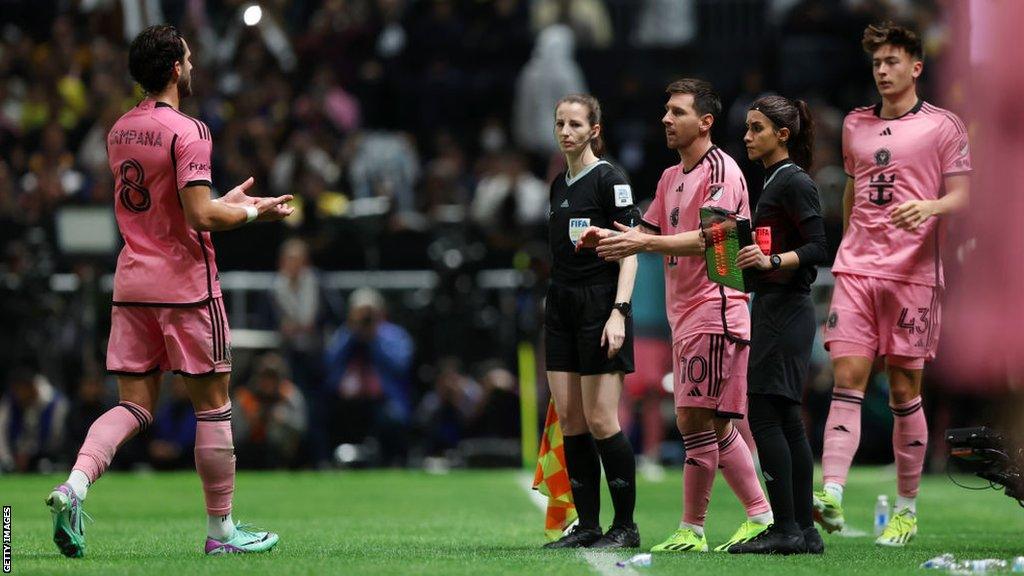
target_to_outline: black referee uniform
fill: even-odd
[[[815,313],[809,290],[816,277],[816,266],[826,261],[827,249],[818,189],[809,175],[788,158],[767,168],[765,184],[753,217],[754,228],[769,227],[771,232],[771,255],[794,251],[799,257],[799,268],[762,271],[757,274],[752,309],[751,349],[748,372],[749,417],[776,523],[779,529],[795,536],[803,532],[808,540],[819,535],[805,532],[813,529],[812,504],[813,460],[805,433],[800,409],[816,328]]]
[[[551,185],[549,229],[549,241],[553,262],[551,283],[547,293],[545,315],[545,353],[547,370],[591,375],[634,372],[632,317],[625,316],[625,338],[617,354],[610,359],[601,343],[602,333],[615,304],[620,264],[599,259],[594,250],[576,251],[575,245],[583,231],[590,225],[613,230],[613,221],[634,227],[639,221],[639,211],[635,206],[631,188],[622,172],[606,161],[599,161],[585,167],[571,179],[567,173],[560,174]],[[567,470],[580,522],[574,532],[548,546],[639,547],[639,533],[633,519],[636,495],[634,454],[628,438],[621,431],[608,438],[596,439],[589,432],[563,436]],[[608,532],[602,536],[600,522],[600,484],[602,463],[616,516]]]
[[[613,221],[632,227],[640,220],[629,183],[621,171],[604,160],[584,167],[580,173],[570,179],[567,172],[555,177],[550,193],[549,244],[552,255],[552,281],[547,293],[545,315],[545,353],[547,370],[592,375],[620,372],[629,373],[634,372],[632,317],[625,318],[625,339],[617,355],[609,360],[606,348],[601,346],[601,336],[614,304],[620,264],[600,259],[594,250],[575,251],[575,243],[588,226],[614,229]]]

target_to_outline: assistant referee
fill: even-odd
[[[749,159],[759,161],[765,168],[765,183],[752,220],[758,242],[741,250],[736,261],[741,268],[758,268],[752,311],[751,351],[748,372],[749,418],[774,516],[774,525],[749,542],[733,545],[730,553],[822,553],[824,545],[812,521],[813,459],[802,421],[800,407],[816,329],[815,313],[809,290],[816,277],[816,265],[826,262],[827,250],[818,189],[805,170],[811,166],[814,126],[806,102],[769,94],[756,100],[747,112],[745,143]]]
[[[564,434],[565,458],[580,523],[560,539],[545,545],[549,548],[639,548],[639,533],[633,519],[636,495],[634,450],[618,423],[618,407],[625,374],[634,371],[633,339],[630,302],[637,268],[635,255],[612,263],[599,258],[592,249],[577,249],[581,236],[588,227],[614,228],[613,221],[632,227],[640,220],[629,183],[620,170],[598,157],[602,153],[600,104],[590,95],[569,95],[556,105],[554,134],[569,168],[553,180],[550,196],[549,241],[553,261],[551,284],[547,292],[545,315],[545,356],[548,382]],[[600,522],[600,483],[602,462],[615,513],[611,527],[603,534]]]

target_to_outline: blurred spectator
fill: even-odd
[[[696,0],[643,0],[639,21],[634,33],[634,42],[635,46],[658,48],[674,48],[688,44],[695,38],[697,32],[696,9]]]
[[[410,212],[415,210],[414,186],[419,177],[420,169],[419,160],[414,142],[409,134],[385,132],[364,132],[352,136],[347,146],[350,150],[349,179],[353,197],[357,199],[381,197],[388,198],[398,212]]]
[[[472,419],[477,415],[483,394],[481,386],[469,376],[461,372],[461,362],[455,357],[444,357],[438,363],[438,370],[433,389],[425,395],[416,409],[415,422],[425,454],[429,456],[442,456],[447,451],[453,449],[465,438]]]
[[[301,239],[293,238],[284,242],[279,251],[278,272],[274,279],[272,291],[273,310],[277,327],[282,339],[281,349],[291,369],[295,383],[304,390],[308,390],[318,381],[320,372],[318,366],[322,351],[320,321],[323,300],[317,275],[310,262],[308,245]]]
[[[533,0],[532,20],[534,29],[542,31],[554,24],[567,25],[575,35],[582,47],[591,48],[609,48],[613,41],[613,30],[607,9],[601,0]]]
[[[82,444],[92,423],[101,415],[109,409],[114,406],[114,402],[105,385],[103,375],[95,368],[85,372],[79,382],[76,395],[71,403],[65,428],[65,447],[64,460],[70,462],[74,462],[79,448]]]
[[[150,429],[150,441],[148,445],[149,462],[157,469],[165,470],[189,468],[193,466],[196,425],[195,413],[183,379],[179,376],[172,376],[168,398],[161,403],[155,415],[153,424]]]
[[[332,409],[329,417],[332,443],[365,443],[369,438],[379,445],[381,462],[386,465],[399,464],[404,460],[408,446],[407,432],[411,414],[410,383],[414,345],[411,337],[405,329],[386,320],[384,299],[380,293],[370,288],[359,288],[350,295],[347,323],[334,332],[325,352],[325,384]]]
[[[476,189],[471,207],[471,219],[493,240],[498,236],[515,239],[519,237],[519,232],[547,222],[549,187],[529,171],[523,158],[519,154],[507,153],[494,157],[482,175]]]
[[[244,386],[236,390],[233,404],[235,408],[233,425],[239,466],[263,469],[294,466],[297,462],[301,441],[307,429],[307,417],[306,404],[302,393],[287,377],[287,367],[283,358],[277,354],[269,353],[257,359],[252,379]]]
[[[50,471],[50,463],[61,456],[65,423],[68,411],[68,402],[62,393],[53,387],[45,377],[27,368],[18,368],[11,372],[8,381],[8,391],[0,401],[0,471]]]
[[[558,147],[553,137],[555,105],[566,94],[586,92],[587,88],[582,71],[573,58],[574,42],[572,30],[562,25],[554,25],[541,30],[532,57],[520,73],[517,82],[513,113],[514,117],[514,134],[516,142],[522,149],[547,159]]]
[[[520,412],[517,380],[513,374],[499,362],[493,361],[485,364],[481,371],[480,381],[483,391],[470,430],[470,435],[479,438],[499,438],[503,439],[518,438],[520,431]]]

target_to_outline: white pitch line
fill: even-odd
[[[631,566],[620,567],[615,564],[625,559],[621,555],[610,552],[599,552],[591,550],[583,550],[580,555],[590,566],[602,576],[639,576],[638,572]],[[542,512],[546,512],[547,506],[547,498],[532,488],[532,476],[521,474],[519,484],[527,493],[532,501]]]

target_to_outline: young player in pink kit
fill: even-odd
[[[93,422],[67,481],[56,487],[45,500],[53,513],[54,541],[65,556],[82,557],[85,549],[82,506],[90,486],[105,472],[119,446],[152,423],[163,371],[171,370],[183,377],[197,414],[195,453],[196,468],[203,485],[208,515],[207,554],[268,551],[279,541],[275,533],[249,530],[235,525],[231,518],[235,471],[228,389],[231,367],[230,336],[221,294],[210,232],[235,228],[253,221],[277,221],[291,214],[290,197],[254,198],[244,192],[253,185],[252,177],[219,200],[211,200],[211,132],[203,123],[178,111],[180,100],[191,94],[191,67],[189,46],[173,26],[153,26],[140,33],[130,46],[129,63],[132,76],[146,90],[146,98],[118,120],[108,134],[107,147],[110,166],[115,178],[115,215],[125,244],[119,256],[115,276],[111,330],[107,353],[107,370],[117,375],[120,403]]]
[[[643,217],[642,226],[631,229],[618,225],[620,232],[589,228],[583,240],[585,245],[597,245],[598,255],[613,260],[646,251],[665,254],[667,314],[672,328],[674,391],[678,426],[686,449],[684,472],[684,510],[679,529],[664,542],[651,548],[657,552],[696,552],[709,550],[703,527],[716,470],[720,468],[730,486],[744,504],[748,518],[728,541],[714,549],[723,552],[731,545],[750,540],[766,529],[774,519],[759,482],[749,448],[730,421],[746,416],[746,376],[749,351],[750,320],[746,294],[709,281],[703,255],[704,246],[698,210],[703,206],[722,207],[749,218],[750,210],[745,180],[735,161],[711,143],[711,125],[721,113],[721,103],[708,81],[684,79],[671,83],[663,122],[668,147],[678,151],[682,162],[665,170],[658,184],[654,201]]]
[[[836,284],[824,334],[833,364],[835,386],[825,434],[823,461],[824,490],[815,493],[815,517],[828,532],[843,528],[842,494],[847,474],[859,442],[861,405],[875,357],[885,356],[890,388],[890,404],[894,417],[893,443],[898,477],[897,511],[875,543],[885,546],[903,546],[917,533],[916,498],[929,436],[920,398],[924,361],[935,357],[940,323],[940,298],[943,280],[939,250],[942,237],[942,216],[962,208],[967,202],[971,166],[966,127],[957,115],[924,102],[917,96],[916,83],[923,70],[921,41],[913,31],[886,23],[866,28],[862,47],[871,55],[875,82],[882,99],[879,104],[853,110],[844,121],[842,145],[848,179],[844,195],[844,236],[833,268]]]

